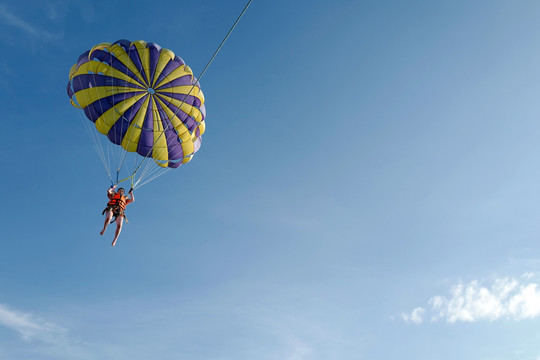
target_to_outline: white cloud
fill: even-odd
[[[28,340],[39,339],[47,342],[57,336],[63,336],[65,330],[56,325],[36,318],[29,314],[15,311],[10,309],[6,306],[0,304],[0,325],[11,329],[19,333],[24,340]]]
[[[466,283],[460,282],[450,288],[450,297],[436,296],[429,299],[427,309],[418,307],[411,312],[402,314],[402,320],[418,324],[422,323],[427,317],[434,321],[445,321],[450,323],[461,322],[473,322],[481,320],[487,320],[492,321],[500,319],[520,320],[540,317],[540,291],[538,284],[530,281],[534,277],[534,273],[526,273],[520,279],[504,278],[494,279],[490,285],[486,286],[477,280]]]
[[[50,40],[55,39],[59,37],[59,35],[55,35],[48,32],[42,29],[37,29],[33,24],[29,22],[24,20],[10,11],[2,4],[0,4],[0,20],[6,25],[11,26],[23,31],[28,34],[36,38],[42,38],[40,39]]]
[[[18,333],[24,341],[32,344],[36,342],[35,351],[54,356],[55,358],[59,358],[71,359],[75,358],[82,359],[94,359],[91,355],[77,343],[69,339],[67,330],[58,325],[39,318],[31,314],[14,310],[5,305],[0,304],[0,326],[10,329]]]
[[[19,17],[12,13],[2,4],[0,4],[0,17],[4,23],[20,29],[32,35],[37,36],[39,32],[33,27],[30,23],[26,22]]]
[[[423,322],[423,316],[425,312],[425,308],[419,307],[413,310],[410,314],[403,313],[402,316],[403,320],[407,322],[411,322],[417,324],[419,324]]]
[[[536,274],[532,272],[529,272],[522,274],[521,277],[527,279],[532,279],[535,275]]]

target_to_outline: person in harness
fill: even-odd
[[[106,215],[103,229],[101,230],[100,235],[104,234],[109,224],[116,222],[117,227],[116,228],[115,236],[111,245],[115,246],[117,240],[120,234],[122,227],[124,218],[126,218],[124,212],[127,205],[134,201],[134,197],[132,188],[129,192],[128,196],[124,196],[125,189],[119,187],[118,191],[114,191],[117,185],[112,185],[108,190],[107,195],[109,199],[107,206],[102,213]]]

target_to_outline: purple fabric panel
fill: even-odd
[[[193,132],[198,125],[198,124],[193,118],[189,117],[188,117],[186,121],[184,123],[191,133],[192,132]]]
[[[156,93],[156,94],[173,113],[174,114],[184,123],[188,117],[188,115],[182,111],[177,107],[172,104],[165,99],[164,99]]]
[[[193,78],[193,83],[191,83],[200,89],[201,87],[201,86],[198,80],[194,75]]]
[[[91,121],[96,122],[96,120],[108,110],[113,107],[108,99],[100,99],[87,106],[85,109],[91,109],[91,117],[89,117]]]
[[[110,109],[115,105],[133,96],[138,93],[127,93],[123,94],[117,94],[99,99],[88,105],[87,107],[93,107],[99,115],[98,117]],[[93,121],[97,120],[97,118],[94,118]]]
[[[89,85],[89,80],[90,82],[91,78],[97,76],[93,74],[89,74],[89,76],[85,74],[85,76],[81,75],[76,75],[78,76],[73,77],[73,88],[74,92],[77,92],[86,89],[90,87],[91,83]]]
[[[170,168],[177,168],[181,165],[183,164],[179,161],[180,162],[173,162],[169,161],[168,166]]]
[[[72,80],[71,80],[67,83],[67,87],[66,90],[68,95],[71,99],[75,101],[75,99],[73,99],[74,91],[72,89]]]
[[[109,140],[113,143],[117,145],[120,145],[129,127],[130,123],[126,118],[122,117],[120,117],[111,128],[108,133],[107,136]]]
[[[167,92],[167,89],[168,90],[175,86],[190,86],[191,84],[191,80],[189,75],[186,75],[165,83],[155,90],[165,94],[172,94],[172,92]],[[180,100],[184,99],[183,98],[183,94],[175,93],[174,98]],[[189,89],[186,93],[186,95],[189,91]]]
[[[198,137],[194,142],[194,153],[195,153],[200,149],[202,142],[202,137]]]
[[[183,153],[180,141],[177,134],[175,130],[170,128],[165,131],[164,137],[165,136],[167,140],[168,156],[170,160],[175,160],[180,159],[183,157]]]
[[[85,114],[88,119],[94,123],[95,123],[96,119],[99,118],[100,115],[97,113],[96,112],[94,107],[92,106],[87,106],[87,107],[83,109]]]
[[[185,102],[185,103],[193,106],[200,107],[202,102],[197,98],[192,95],[186,96],[186,94],[169,92],[166,91],[168,88],[176,86],[187,86],[191,85],[191,75],[186,75],[166,83],[155,89],[161,94],[166,95],[175,99]]]
[[[199,109],[201,112],[203,120],[206,118],[206,109],[204,104],[202,105],[201,105]]]
[[[130,87],[135,89],[139,89],[142,91],[146,90],[146,88],[139,86],[134,85],[126,81],[117,78],[99,74],[82,74],[73,78],[74,84],[74,90],[75,92],[92,87]]]
[[[132,91],[134,92],[121,93],[115,94],[111,96],[109,96],[103,99],[108,99],[113,105],[121,102],[134,96],[145,94],[141,91]]]
[[[137,153],[144,157],[152,157],[153,135],[153,131],[142,129],[140,137],[139,142],[137,146]]]
[[[85,52],[79,56],[77,63],[77,68],[78,68],[83,64],[89,61],[88,57],[89,53],[89,51],[87,51]]]
[[[147,44],[147,48],[153,48],[157,50],[159,54],[160,51],[161,53],[161,46],[153,42],[148,42]]]
[[[145,117],[142,125],[142,129],[145,130],[149,130],[153,132],[154,130],[154,126],[153,128],[154,123],[153,110],[153,105],[151,99],[148,103],[148,107],[142,111],[146,111]],[[151,142],[152,144],[153,142],[153,138]]]
[[[179,63],[181,65],[185,65],[185,61],[180,57],[176,55],[175,54],[174,61],[174,62]]]
[[[89,60],[93,60],[95,59],[108,64],[110,65],[114,56],[109,52],[102,49],[98,49],[94,51],[93,51],[91,55],[91,59]]]
[[[187,75],[180,77],[170,81],[165,82],[164,84],[157,88],[156,87],[156,91],[160,91],[168,89],[174,86],[190,86],[191,84],[191,76]],[[161,81],[161,80],[162,79],[158,80]]]
[[[123,73],[140,83],[140,82],[133,72],[127,68],[124,64],[109,52],[102,50],[95,50],[92,54],[92,62],[95,59],[107,64]],[[87,59],[88,60],[82,63],[90,61],[91,60]],[[79,67],[82,64],[78,64]]]
[[[180,140],[177,133],[162,107],[158,103],[158,110],[162,123],[163,128],[166,129],[164,136],[166,137],[168,150],[168,156],[170,160],[177,160],[183,158],[183,153]]]
[[[138,83],[141,84],[142,87],[147,88],[144,84],[128,67],[117,58],[113,56],[112,61],[107,61],[106,63],[110,65],[113,68],[119,71],[132,79]]]
[[[184,65],[185,64],[182,59],[176,56],[175,56],[174,60],[168,62],[159,75],[156,82],[157,83],[161,82],[166,76],[170,75],[170,73],[179,67]]]
[[[192,85],[191,82],[191,77],[190,75],[186,75],[179,78],[177,78],[171,81],[167,82],[158,88],[159,89],[169,88],[175,86],[179,86],[183,85],[188,86]]]
[[[182,102],[189,105],[200,107],[201,101],[195,97],[191,95],[187,95],[182,93],[176,93],[164,91],[163,92],[160,88],[159,95],[169,96],[167,97],[173,98]]]
[[[131,123],[136,114],[138,113],[144,102],[146,98],[146,96],[140,99],[132,106],[124,112],[123,117],[129,121]]]
[[[156,80],[154,81],[156,85],[157,84],[159,83],[174,70],[180,66],[180,64],[173,61],[169,61],[165,66],[162,71],[158,74],[156,74],[157,76]]]
[[[124,113],[120,119],[113,125],[109,131],[108,136],[109,140],[115,144],[121,144],[122,141],[129,126],[144,102],[145,98],[143,97],[127,110]]]
[[[182,122],[190,131],[191,132],[193,132],[195,128],[196,128],[198,124],[197,123],[193,118],[189,117],[186,113],[182,111],[177,107],[172,104],[167,102],[168,101],[164,101],[165,103],[171,110]]]
[[[154,43],[148,43],[147,46],[149,53],[149,63],[150,73],[149,75],[150,79],[149,84],[152,84],[155,75],[155,71],[160,54],[161,50],[160,46]]]
[[[94,122],[102,115],[107,111],[112,108],[113,105],[118,103],[134,95],[134,93],[129,93],[127,94],[118,94],[111,96],[99,99],[94,102],[90,104],[84,109],[91,108],[94,110],[91,112],[92,116],[91,117],[87,115],[91,121],[92,120]]]
[[[127,51],[131,45],[131,41],[125,39],[121,39],[116,41],[115,40],[114,44],[117,44],[121,46]]]
[[[119,60],[115,57],[110,65],[110,66],[126,75],[134,80],[140,84],[145,88],[146,88],[145,84],[141,82],[137,76],[126,66]]]
[[[142,65],[142,63],[135,45],[130,45],[129,49],[127,51],[129,57],[132,61],[135,66],[140,72],[142,75],[142,77],[146,83],[145,85],[148,84],[148,79]]]
[[[151,100],[148,104],[148,109],[145,110],[146,112],[139,141],[137,147],[137,153],[143,156],[148,157],[152,157],[152,149],[154,142],[153,114],[152,109],[152,104]]]

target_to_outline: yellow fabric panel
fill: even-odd
[[[188,114],[198,123],[202,122],[203,120],[201,111],[197,108],[196,107],[192,107],[191,112]]]
[[[141,131],[144,121],[146,110],[148,107],[149,97],[147,97],[139,110],[133,119],[128,129],[125,134],[121,144],[122,148],[129,152],[135,152],[137,149],[138,142],[140,138]]]
[[[167,116],[170,121],[177,132],[181,141],[189,141],[191,138],[191,134],[189,133],[189,129],[184,125],[178,117],[174,115],[173,111],[167,106],[165,104],[159,97],[156,97],[161,106],[166,113]]]
[[[111,91],[111,87],[105,87],[102,86],[98,87],[87,88],[82,90],[75,93],[76,100],[83,108],[100,99],[116,94],[131,92],[134,92],[132,88],[122,87],[114,87],[114,91]],[[140,93],[141,96],[147,93],[141,90]],[[138,94],[133,96],[139,96]]]
[[[104,113],[97,119],[95,124],[97,129],[101,134],[106,135],[107,135],[110,129],[114,124],[121,116],[122,115],[117,112],[113,110],[115,109],[110,109]]]
[[[145,74],[142,74],[142,77],[145,79],[144,82],[148,87],[150,77],[149,52],[147,48],[146,47],[147,43],[141,40],[140,40],[132,42],[132,43],[136,48],[144,70]]]
[[[182,160],[182,164],[188,163],[193,157],[193,155],[189,155],[191,156],[184,157],[183,162]]]
[[[136,86],[144,86],[144,84],[137,81],[105,63],[95,61],[91,61],[84,64],[82,64],[78,70],[76,75],[83,74],[87,74],[90,72],[96,73],[96,76],[100,76],[97,73],[101,72],[108,76],[123,80],[132,84]]]
[[[197,87],[198,91],[197,97],[201,100],[201,104],[202,106],[205,102],[205,98],[203,93],[201,89]]]
[[[135,45],[137,48],[141,48],[142,49],[146,48],[147,44],[147,42],[143,40],[136,40],[131,43],[131,45]]]
[[[113,43],[108,42],[104,42],[94,46],[90,51],[89,54],[89,59],[91,59],[94,51],[99,50],[107,49],[107,52]]]
[[[155,102],[154,97],[152,95],[153,117],[154,141],[154,146],[153,150],[152,157],[156,159],[165,161],[169,159],[169,157],[166,138],[164,134],[164,129],[159,112],[156,110],[157,106]]]
[[[198,136],[202,136],[203,133],[204,135],[205,129],[205,122],[203,121],[201,122],[200,122],[197,128],[200,130],[200,135]],[[194,135],[196,132],[197,131],[194,131]]]
[[[106,89],[102,87],[97,88],[93,87],[91,88],[87,88],[77,92],[74,95],[78,103],[84,108],[95,101],[108,95],[105,93]]]
[[[78,63],[74,64],[71,68],[69,72],[69,79],[71,80],[76,72],[77,72],[77,64]]]
[[[182,133],[178,133],[179,139],[180,137],[181,142],[190,141],[192,137],[188,129],[182,124],[182,125],[186,130],[186,131]]]
[[[181,77],[184,76],[189,75],[193,76],[193,73],[190,71],[186,71],[186,66],[179,66],[179,67],[175,69],[168,75],[157,84],[155,85],[155,89],[157,89],[161,86],[171,81]]]
[[[193,141],[185,141],[187,142],[182,142],[181,144],[184,155],[184,156],[188,156],[194,153],[194,146]]]
[[[177,107],[180,107],[181,111],[182,111],[187,114],[189,114],[194,110],[192,110],[194,107],[190,105],[185,103],[180,100],[172,98],[167,95],[160,92],[159,95],[165,100],[166,100]]]
[[[192,70],[188,65],[184,65],[184,70],[185,72],[193,75],[194,74]]]
[[[193,96],[201,100],[201,106],[204,102],[204,97],[202,96],[202,92],[198,87],[190,85],[180,85],[182,86],[178,86],[163,88],[156,92],[160,93],[165,92],[170,92],[182,94]]]
[[[162,49],[160,53],[160,56],[156,65],[156,67],[154,76],[154,80],[151,87],[154,88],[155,86],[155,82],[165,67],[170,61],[174,59],[175,55],[173,52],[167,49]]]
[[[82,107],[81,107],[75,103],[71,98],[70,101],[71,105],[77,108],[82,109]]]
[[[94,61],[91,61],[84,63],[78,68],[76,70],[72,75],[70,71],[70,78],[74,77],[74,76],[83,74],[87,74],[90,72],[98,73],[97,72],[100,62]],[[77,64],[73,65],[76,66]]]
[[[199,123],[203,120],[202,115],[202,114],[199,109],[195,107],[182,102],[181,100],[174,99],[170,97],[160,93],[160,96],[167,100],[171,103],[177,107],[180,107],[180,111],[182,111],[192,117]],[[175,122],[173,122],[173,126],[176,128]],[[172,115],[172,110],[171,113]]]
[[[106,135],[114,124],[122,115],[122,114],[144,96],[144,94],[140,95],[134,96],[127,99],[117,104],[112,108],[108,110],[97,119],[95,123],[97,130],[101,133]]]
[[[139,70],[134,64],[127,53],[121,45],[115,44],[109,50],[114,54],[116,58],[120,61],[132,72],[136,75],[139,81],[140,85],[146,86],[146,82],[143,77]]]
[[[157,160],[152,158],[152,161],[153,159],[155,163],[161,167],[166,168],[164,167],[168,167],[169,162],[167,160],[166,162],[160,161]]]

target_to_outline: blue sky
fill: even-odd
[[[198,74],[246,3],[237,1],[160,2],[160,6],[128,1],[0,1],[0,93],[2,97],[1,214],[3,234],[0,244],[0,359],[104,359],[275,360],[439,359],[540,360],[540,247],[539,162],[540,4],[535,1],[267,1],[255,0],[201,83],[206,98],[207,116],[203,145],[193,161],[141,188],[127,213],[129,219],[115,248],[111,248],[112,232],[99,237],[108,178],[65,92],[69,69],[81,53],[98,43],[123,39],[153,41],[178,53]]]

